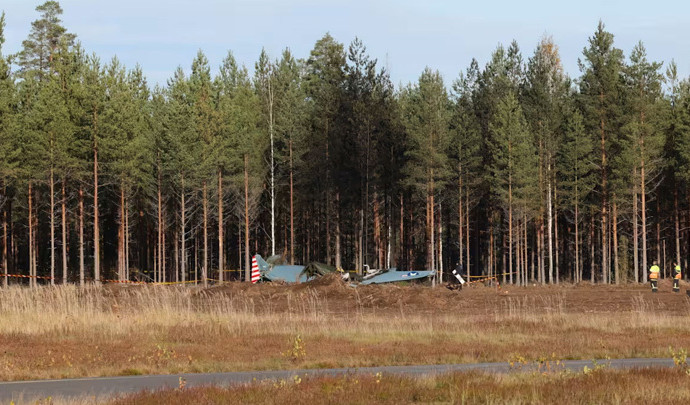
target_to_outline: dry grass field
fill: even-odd
[[[211,404],[369,404],[373,403],[392,404],[557,404],[686,404],[690,402],[690,376],[678,369],[655,369],[619,371],[603,369],[585,373],[520,374],[498,375],[475,373],[462,373],[415,379],[392,376],[360,376],[295,379],[289,381],[267,382],[232,388],[210,387],[206,388],[176,389],[142,393],[126,396],[113,401],[113,405],[186,404],[196,403]]]
[[[35,290],[17,286],[0,290],[0,380],[13,380],[115,375],[419,364],[523,360],[528,361],[544,358],[579,359],[630,357],[669,357],[669,349],[690,348],[690,302],[682,285],[683,294],[672,294],[670,286],[662,283],[660,293],[652,294],[646,286],[570,285],[496,288],[478,285],[458,291],[417,285],[348,286],[336,279],[326,278],[309,283],[287,286],[274,284],[254,285],[235,283],[210,288],[158,286],[113,286],[78,288],[73,286],[41,287]]]

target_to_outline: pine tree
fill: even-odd
[[[562,69],[558,48],[550,37],[544,37],[540,42],[533,55],[529,60],[522,97],[527,121],[535,138],[534,143],[538,147],[540,184],[542,200],[542,211],[546,212],[547,230],[548,279],[549,283],[554,283],[554,267],[556,270],[556,280],[558,280],[558,249],[554,252],[555,233],[554,229],[558,222],[555,210],[557,169],[555,160],[561,137],[560,133],[562,118],[561,108],[568,88],[568,84]]]
[[[628,179],[632,178],[639,183],[633,188],[639,192],[640,200],[642,251],[642,271],[646,276],[647,266],[647,195],[649,191],[648,184],[658,174],[661,167],[661,154],[663,146],[664,136],[658,124],[662,95],[661,85],[664,78],[659,71],[661,63],[647,61],[645,46],[640,42],[634,48],[630,57],[630,63],[626,70],[626,75],[631,109],[623,130],[625,136],[622,140],[624,152],[631,154],[630,159],[633,164],[633,170],[634,176],[623,176]],[[637,207],[637,195],[633,192],[634,206]],[[634,268],[635,275],[640,274],[640,268]],[[637,219],[637,210],[633,214]]]
[[[405,152],[409,160],[405,168],[406,178],[405,182],[419,194],[424,195],[426,210],[427,268],[436,270],[435,239],[435,213],[436,209],[435,198],[448,174],[446,151],[448,147],[449,135],[450,103],[439,72],[426,68],[420,77],[417,84],[405,90],[403,109],[406,118],[405,125],[408,135],[409,149]]]
[[[564,123],[564,136],[562,145],[559,149],[557,165],[559,169],[562,188],[561,196],[565,210],[572,215],[572,222],[575,228],[574,238],[575,258],[572,280],[577,283],[583,281],[583,269],[581,257],[581,226],[583,214],[586,210],[584,208],[590,194],[596,184],[594,173],[596,169],[596,159],[593,139],[587,136],[582,115],[578,110],[571,108]]]
[[[308,134],[310,147],[303,161],[305,165],[304,169],[309,173],[308,186],[304,191],[318,196],[317,201],[323,201],[324,222],[325,228],[325,262],[330,265],[331,259],[331,236],[333,181],[333,157],[335,153],[333,145],[338,133],[338,111],[341,101],[344,78],[345,54],[343,46],[328,33],[320,39],[315,44],[306,63],[306,73],[304,81],[305,92],[310,101],[310,123],[312,127]],[[320,218],[316,225],[320,227],[321,223]]]
[[[453,84],[454,107],[450,124],[451,138],[451,151],[450,155],[453,159],[456,170],[458,189],[458,241],[459,263],[463,265],[469,276],[470,271],[469,238],[469,223],[470,199],[477,195],[478,182],[481,159],[480,151],[481,145],[481,128],[473,107],[475,93],[477,89],[479,72],[477,63],[474,58],[470,66]]]
[[[506,272],[512,273],[514,260],[514,222],[516,218],[527,216],[535,209],[533,196],[537,190],[537,156],[522,109],[513,93],[509,93],[499,103],[489,126],[493,136],[492,152],[494,156],[495,165],[490,169],[498,199],[506,213],[508,225],[508,260]]]
[[[36,11],[41,12],[41,18],[32,22],[31,32],[27,40],[22,42],[23,49],[18,55],[18,64],[24,72],[35,77],[40,81],[50,72],[55,54],[63,41],[68,47],[73,45],[76,37],[75,35],[67,32],[66,28],[62,26],[60,16],[64,12],[57,1],[47,1],[36,7]]]
[[[202,184],[202,226],[203,234],[202,239],[203,245],[202,272],[203,284],[207,285],[209,260],[208,233],[208,209],[209,205],[208,190],[208,181],[212,178],[216,168],[213,159],[218,155],[213,151],[218,133],[218,113],[215,103],[214,89],[206,56],[200,50],[192,65],[192,71],[190,77],[190,95],[192,99],[196,137],[200,154],[196,156],[197,160],[197,171],[196,176]]]
[[[605,30],[604,24],[600,22],[595,33],[589,40],[589,47],[583,50],[584,60],[579,60],[580,69],[583,73],[580,82],[580,104],[583,111],[585,127],[588,133],[600,142],[600,184],[598,191],[601,197],[601,230],[600,234],[601,242],[601,275],[603,283],[608,283],[610,279],[610,262],[608,241],[610,232],[610,204],[611,198],[609,185],[611,170],[610,165],[611,155],[615,155],[617,151],[613,147],[617,142],[620,131],[621,117],[622,113],[621,104],[623,88],[623,52],[613,46],[613,35]],[[643,279],[646,283],[646,272]]]
[[[292,55],[289,49],[285,49],[276,67],[275,78],[276,87],[275,124],[275,129],[278,140],[289,149],[278,159],[282,158],[282,167],[287,167],[289,180],[290,244],[289,256],[291,264],[294,264],[295,255],[294,194],[294,175],[297,157],[295,153],[295,146],[300,145],[304,134],[304,123],[306,112],[304,92],[301,85],[300,64]]]

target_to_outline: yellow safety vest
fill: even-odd
[[[677,279],[681,279],[681,270],[680,265],[676,265],[678,266],[675,266],[675,274],[674,278]]]
[[[659,274],[660,270],[658,266],[657,265],[653,265],[650,269],[650,279],[654,280],[658,279]]]

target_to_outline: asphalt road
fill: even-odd
[[[181,378],[185,380],[187,387],[203,385],[216,385],[225,386],[235,384],[249,383],[253,381],[291,379],[295,376],[332,376],[348,374],[374,374],[378,373],[417,376],[439,374],[453,372],[478,371],[496,373],[505,373],[518,371],[517,365],[511,369],[508,363],[476,363],[471,364],[397,366],[351,368],[267,371],[160,375],[130,376],[28,381],[4,382],[0,383],[0,403],[22,403],[50,397],[54,398],[88,397],[104,398],[112,395],[165,388],[178,388]],[[598,364],[618,369],[656,367],[674,367],[674,361],[669,358],[634,358],[626,359],[596,360],[572,360],[562,361],[558,367],[574,371],[582,371],[584,367],[594,368]],[[519,368],[519,371],[533,371],[538,368],[534,363]],[[550,362],[552,369],[556,364]]]

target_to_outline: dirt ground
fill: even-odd
[[[266,283],[258,286],[245,283],[231,283],[198,292],[206,298],[220,294],[233,299],[253,302],[271,312],[281,312],[290,308],[296,297],[313,296],[320,304],[325,306],[324,311],[334,314],[351,312],[359,310],[380,312],[433,313],[446,312],[467,315],[483,315],[514,310],[534,310],[538,312],[577,313],[605,313],[650,311],[672,315],[690,315],[690,296],[685,292],[690,290],[690,283],[681,281],[681,293],[672,293],[672,280],[660,280],[658,293],[653,293],[648,285],[607,285],[584,283],[576,284],[515,286],[511,285],[496,286],[479,283],[455,290],[443,285],[432,289],[428,284],[404,284],[362,285],[354,286],[340,280],[338,276],[332,275],[301,284],[288,284]]]

